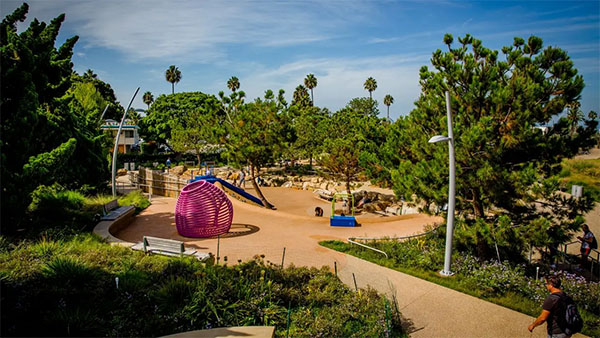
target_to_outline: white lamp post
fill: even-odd
[[[443,142],[448,142],[449,148],[449,190],[447,214],[447,220],[446,241],[445,254],[444,267],[440,274],[444,276],[450,276],[454,274],[450,271],[451,260],[454,221],[455,203],[455,159],[453,138],[452,117],[450,103],[450,96],[448,90],[445,93],[447,113],[448,129],[448,137],[439,135],[432,137],[429,141],[429,143]]]

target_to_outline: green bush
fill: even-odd
[[[124,206],[132,205],[135,206],[138,212],[146,208],[150,205],[150,202],[146,196],[142,194],[142,192],[138,190],[135,190],[118,199],[119,205]]]
[[[285,269],[267,265],[260,258],[231,267],[201,263],[196,259],[145,255],[127,248],[108,245],[95,236],[87,234],[56,241],[46,238],[33,242],[24,241],[0,251],[1,311],[2,321],[1,336],[160,336],[184,331],[216,327],[247,325],[275,325],[277,336],[285,336],[289,307],[291,336],[373,337],[402,335],[398,313],[387,308],[385,299],[372,290],[352,291],[326,269],[289,267]]]

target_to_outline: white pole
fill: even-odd
[[[112,194],[113,198],[116,197],[116,164],[117,158],[118,144],[125,118],[132,103],[140,88],[138,87],[131,99],[129,104],[122,117],[115,140],[115,143],[113,151],[112,166]]]
[[[450,96],[448,91],[445,92],[448,124],[448,129],[449,161],[449,189],[447,217],[446,242],[445,253],[444,268],[440,273],[445,276],[450,276],[453,274],[450,269],[451,263],[453,235],[455,204],[455,162],[454,145],[452,121],[452,116],[450,104]]]
[[[107,104],[102,114],[101,115],[100,121],[102,122],[106,112],[107,112],[107,110],[110,104]]]

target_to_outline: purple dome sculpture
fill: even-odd
[[[175,210],[175,220],[178,233],[183,236],[188,237],[210,237],[226,233],[228,232],[231,226],[233,217],[233,208],[231,202],[223,191],[214,185],[204,180],[200,180],[186,185],[182,190],[178,198]]]

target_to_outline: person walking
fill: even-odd
[[[170,158],[171,157],[167,158],[165,167],[165,171],[168,172],[168,171],[171,167],[171,162]]]
[[[245,178],[246,174],[243,168],[242,167],[240,174],[240,176],[239,187],[243,189],[245,188]]]
[[[534,328],[546,322],[548,338],[567,338],[572,336],[566,333],[565,332],[566,324],[565,315],[567,305],[565,299],[568,296],[560,289],[561,285],[561,281],[559,276],[554,275],[545,278],[546,288],[550,294],[546,298],[542,306],[542,312],[533,323],[528,326],[528,331],[533,332]]]
[[[594,234],[591,232],[588,225],[584,223],[582,226],[582,229],[584,233],[583,236],[576,237],[581,241],[581,248],[580,250],[581,254],[581,258],[580,267],[575,270],[582,271],[585,267],[586,262],[587,264],[588,259],[591,249],[595,249],[593,246],[597,247],[597,243],[595,240]]]

